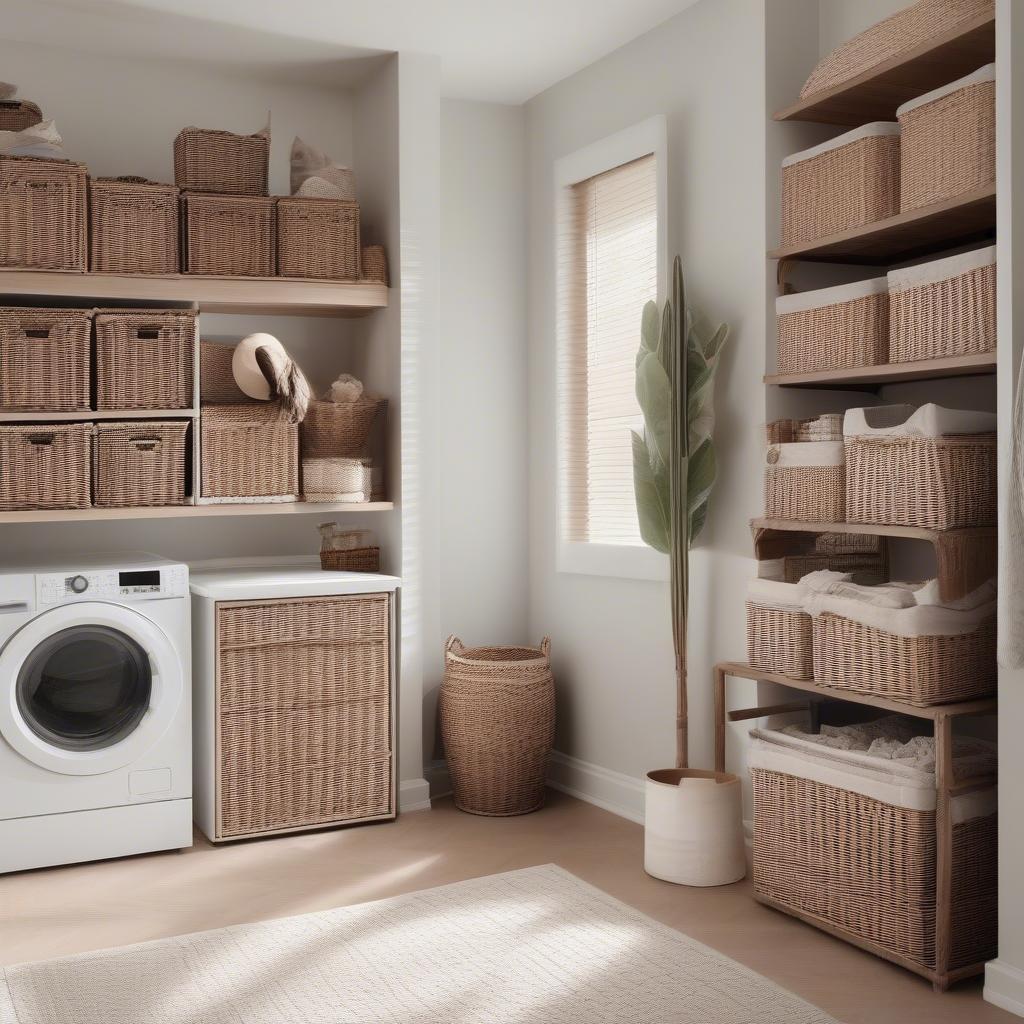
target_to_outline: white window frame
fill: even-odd
[[[558,249],[563,227],[571,215],[571,187],[582,181],[652,154],[656,164],[657,243],[657,300],[660,305],[668,293],[668,211],[667,122],[664,115],[656,115],[557,160],[554,165],[556,294],[555,298],[558,378],[556,388],[556,504],[555,509],[556,569],[560,573],[661,581],[669,579],[669,563],[666,555],[645,545],[625,545],[567,541],[563,536],[562,515],[566,474],[567,426],[563,399],[566,389],[563,371],[566,340],[557,312],[566,284],[566,269],[559,258]],[[637,310],[637,344],[639,348],[641,310]]]

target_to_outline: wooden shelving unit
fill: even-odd
[[[391,511],[395,505],[389,501],[357,503],[329,503],[295,502],[244,504],[205,504],[150,507],[104,508],[9,511],[0,512],[0,524],[75,523],[118,520],[156,520],[202,518],[224,518],[290,514],[357,513]]]
[[[5,299],[28,298],[95,300],[105,303],[196,304],[201,312],[264,315],[347,317],[363,316],[388,305],[388,287],[379,283],[273,278],[204,277],[199,275],[137,276],[53,271],[10,270],[0,270],[0,293]]]
[[[910,363],[890,364],[834,370],[827,370],[798,373],[764,375],[765,384],[783,387],[872,391],[889,384],[994,374],[996,370],[996,353],[979,354],[926,360]]]
[[[994,185],[958,197],[810,242],[779,247],[769,252],[770,259],[884,266],[933,254],[958,246],[992,239],[996,226],[996,193]]]
[[[938,36],[901,57],[884,63],[848,82],[777,112],[774,116],[777,121],[804,121],[854,127],[874,120],[893,120],[898,105],[972,72],[995,58],[995,18],[993,14],[979,17],[958,28]]]

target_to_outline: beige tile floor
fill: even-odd
[[[395,823],[213,847],[198,835],[192,850],[0,876],[0,964],[8,964],[371,900],[463,879],[549,862],[556,863],[609,893],[768,976],[849,1024],[921,1024],[1010,1022],[1017,1019],[982,1002],[980,980],[937,995],[926,982],[753,901],[747,882],[712,890],[688,889],[653,880],[642,872],[642,828],[563,794],[552,793],[548,806],[537,814],[511,819],[480,818],[458,812],[448,800],[439,801],[433,810],[405,815]]]

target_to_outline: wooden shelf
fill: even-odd
[[[91,300],[100,305],[123,302],[196,304],[203,312],[273,315],[348,317],[363,316],[388,305],[388,287],[378,283],[288,279],[284,278],[233,278],[190,275],[151,276],[0,269],[0,296],[12,297]]]
[[[0,411],[0,423],[46,423],[69,422],[115,421],[139,419],[151,420],[168,419],[195,419],[198,411],[191,409],[163,409],[161,410],[82,410],[69,412],[61,411]]]
[[[888,265],[939,252],[959,245],[992,239],[996,226],[996,193],[994,185],[949,200],[810,242],[781,247],[769,252],[769,258],[834,263]]]
[[[876,120],[894,120],[896,108],[903,103],[972,72],[995,59],[995,15],[991,14],[978,17],[955,29],[937,36],[900,57],[885,62],[852,80],[778,112],[774,116],[777,121],[806,121],[852,127]]]
[[[996,374],[996,354],[993,352],[926,360],[900,364],[886,364],[873,366],[799,373],[765,375],[764,380],[766,384],[784,387],[847,390],[875,390],[884,385],[904,382]]]
[[[356,513],[390,511],[395,507],[391,501],[357,503],[327,503],[299,502],[252,504],[217,504],[124,508],[99,508],[55,510],[0,511],[0,524],[107,521],[116,520],[140,520],[185,519],[199,517],[217,517],[226,518],[262,515],[344,513]]]
[[[761,670],[741,662],[726,662],[716,666],[727,675],[757,681],[774,683],[826,698],[860,704],[924,719],[934,720],[940,717],[954,717],[993,714],[998,710],[996,698],[983,699],[923,707],[890,700],[883,697],[858,693],[822,685],[812,680],[804,680]]]

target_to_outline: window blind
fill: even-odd
[[[635,364],[643,305],[657,296],[657,191],[655,156],[649,155],[569,186],[559,248],[561,292],[561,414],[562,536],[570,542],[622,545],[641,545],[634,495],[630,429],[642,425],[642,415],[635,397]]]

